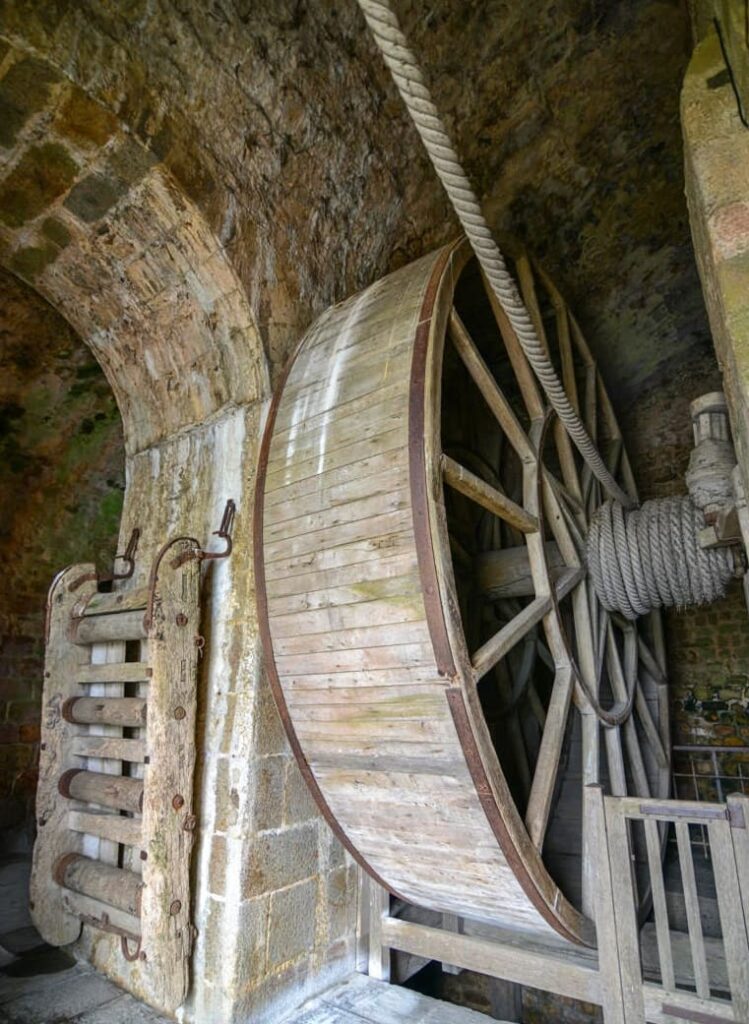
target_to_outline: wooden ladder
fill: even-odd
[[[197,668],[202,641],[199,636],[200,550],[196,541],[181,538],[165,546],[153,565],[149,587],[105,593],[98,590],[95,566],[86,563],[69,567],[57,576],[49,590],[36,839],[31,880],[31,910],[36,927],[47,942],[58,947],[77,940],[84,924],[119,937],[122,956],[138,965],[132,977],[138,995],[165,1012],[172,1012],[184,1001],[189,985],[189,964],[194,932],[190,917],[190,860],[196,820],[193,810]]]

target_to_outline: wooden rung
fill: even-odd
[[[76,672],[76,681],[81,684],[112,683],[149,682],[152,674],[151,666],[143,662],[121,663],[92,664],[79,667]]]
[[[74,755],[83,757],[98,758],[139,763],[144,763],[146,759],[146,745],[144,741],[136,739],[128,739],[106,736],[80,735],[73,738],[71,742],[71,748]]]
[[[110,905],[68,889],[62,889],[62,904],[66,911],[86,923],[96,925],[97,921],[121,930],[130,937],[136,939],[140,937],[141,931],[141,922],[139,918]]]
[[[148,586],[131,590],[105,593],[96,593],[88,600],[82,613],[85,616],[108,614],[119,614],[129,611],[145,609],[148,602]]]
[[[147,702],[144,698],[122,697],[71,697],[63,703],[62,712],[63,718],[70,723],[113,725],[124,727],[142,727],[146,724],[147,710]]]
[[[78,645],[142,639],[148,637],[144,622],[144,614],[142,610],[124,612],[117,614],[106,614],[73,618],[71,622],[71,640]]]
[[[537,532],[539,527],[537,518],[529,513],[525,509],[448,456],[443,454],[441,458],[444,479],[450,486],[495,515],[501,518],[523,533]]]
[[[134,873],[75,853],[68,853],[58,859],[53,869],[53,879],[60,886],[90,897],[135,917],[140,917],[141,907],[142,879]]]
[[[70,769],[61,776],[58,783],[58,791],[67,798],[120,810],[140,813],[142,809],[144,787],[143,780],[123,776],[92,772],[76,769]]]
[[[71,831],[92,836],[133,847],[139,847],[143,845],[141,820],[122,816],[118,814],[90,813],[73,810],[68,813],[67,826]]]

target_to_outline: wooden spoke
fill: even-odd
[[[660,768],[669,769],[669,759],[665,749],[659,732],[655,723],[646,698],[638,679],[635,694],[635,704],[638,716],[653,754]]]
[[[637,796],[650,796],[650,784],[644,762],[634,721],[631,714],[622,727],[624,731],[625,740],[630,768],[636,790]],[[607,659],[610,681],[615,700],[625,702],[627,698],[627,681],[625,670],[622,666],[613,626],[610,622],[608,632]],[[625,662],[629,671],[633,672],[637,668],[632,663],[636,656],[634,648],[636,639],[632,625],[629,632],[625,634]]]
[[[514,709],[509,716],[510,720],[508,732],[509,741],[513,750],[514,762],[518,770],[521,789],[524,797],[529,793],[531,782],[531,770],[527,752],[523,739],[520,721],[517,713]],[[505,705],[511,705],[513,701],[513,685],[505,664],[501,662],[495,666],[494,670],[501,699]]]
[[[638,635],[637,641],[638,645],[638,655],[645,669],[648,673],[655,681],[659,685],[664,684],[666,680],[656,659],[642,636]]]
[[[460,357],[508,439],[522,461],[526,462],[534,460],[535,456],[529,440],[518,419],[463,324],[454,307],[450,314],[450,332],[452,340]]]
[[[536,625],[548,614],[552,607],[551,595],[541,595],[528,604],[525,608],[476,651],[472,658],[475,679],[479,679],[495,665]],[[584,572],[578,568],[564,570],[556,584],[556,593],[559,600],[572,590],[582,578]]]
[[[453,488],[479,504],[490,512],[508,522],[514,527],[524,533],[534,532],[538,530],[538,520],[495,488],[443,453],[441,460],[443,475],[446,482]]]
[[[604,729],[604,735],[611,793],[616,796],[627,796],[626,776],[620,726]]]
[[[560,760],[573,687],[572,670],[570,664],[558,668],[554,681],[550,703],[547,711],[543,733],[526,812],[525,822],[532,842],[538,849],[542,848],[547,828],[553,795],[556,785]]]

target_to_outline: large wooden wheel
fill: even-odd
[[[458,242],[399,271],[321,316],[302,341],[275,396],[263,443],[256,504],[256,567],[260,614],[270,678],[295,754],[323,812],[350,850],[383,884],[412,903],[542,934],[551,928],[576,942],[593,942],[583,786],[599,782],[616,794],[666,796],[669,782],[669,740],[663,640],[656,614],[632,624],[604,612],[584,571],[584,539],[589,518],[605,496],[559,424],[552,421],[516,337],[482,280],[466,242]],[[618,480],[633,493],[634,481],[610,402],[578,325],[548,277],[520,254],[515,267],[526,304],[578,410]]]

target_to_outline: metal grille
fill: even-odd
[[[705,801],[722,803],[728,795],[734,793],[749,794],[749,746],[676,745],[672,747],[672,766],[673,790],[675,799]],[[692,845],[705,859],[709,859],[710,851],[706,826],[694,823],[690,828],[690,837]]]

